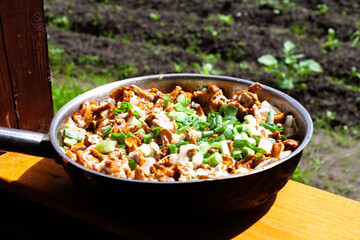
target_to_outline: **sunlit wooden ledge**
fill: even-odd
[[[72,216],[85,222],[126,238],[148,238],[165,239],[169,237],[183,239],[190,237],[200,239],[320,239],[360,239],[360,203],[352,200],[329,193],[306,185],[291,181],[265,206],[260,210],[256,210],[221,219],[212,219],[208,221],[201,220],[198,224],[185,224],[167,225],[159,231],[159,223],[152,223],[148,221],[141,221],[134,224],[126,221],[126,217],[113,216],[93,207],[92,203],[77,189],[60,165],[56,164],[55,160],[15,153],[6,153],[0,156],[0,187],[46,206]]]

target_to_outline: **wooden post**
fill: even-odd
[[[0,3],[0,76],[0,126],[2,126],[44,132],[48,130],[53,114],[53,109],[51,85],[47,44],[47,37],[45,25],[45,20],[42,0],[1,0]]]

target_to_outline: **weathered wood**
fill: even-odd
[[[137,221],[131,222],[127,216],[118,213],[114,215],[113,210],[128,207],[153,207],[155,212],[157,207],[161,207],[161,203],[157,206],[132,206],[120,206],[115,202],[102,202],[100,198],[90,198],[77,189],[66,174],[61,165],[56,164],[55,160],[14,153],[6,153],[0,157],[0,187],[11,191],[22,196],[72,216],[82,221],[116,234],[127,239],[268,239],[359,239],[360,233],[360,202],[353,201],[315,188],[291,181],[280,191],[276,197],[265,206],[254,211],[223,218],[193,218],[190,214],[186,223],[174,223],[173,218],[183,213],[176,212],[176,208],[169,210],[169,215],[164,217],[163,222],[153,222],[150,216],[138,216]]]
[[[1,51],[0,56],[1,61],[0,66],[1,73],[0,77],[1,91],[2,96],[1,100],[0,125],[5,126],[37,131],[47,131],[53,116],[53,110],[49,64],[47,45],[47,38],[42,0],[0,0],[0,14],[2,38],[0,42]]]
[[[0,41],[0,87],[0,106],[1,104],[0,111],[0,124],[1,126],[17,128],[18,126],[16,116],[14,109],[15,105],[14,104],[14,98],[12,92],[12,88],[9,74],[9,70],[7,64],[6,54],[5,47],[3,39],[2,23],[0,17],[0,34],[1,32]]]

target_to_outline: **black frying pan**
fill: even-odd
[[[246,88],[254,82],[231,77],[194,74],[165,74],[134,78],[111,83],[91,90],[73,99],[60,109],[52,121],[49,135],[16,129],[0,128],[0,150],[23,152],[48,157],[55,158],[57,162],[62,164],[64,168],[73,181],[91,198],[99,198],[99,204],[111,205],[114,211],[138,214],[147,214],[142,216],[192,216],[202,214],[225,214],[253,208],[264,203],[276,194],[287,182],[293,173],[301,157],[303,149],[308,143],[312,135],[313,129],[311,117],[304,107],[295,100],[282,92],[266,86],[257,93],[261,101],[266,100],[283,111],[292,113],[296,119],[299,130],[298,139],[302,142],[297,149],[289,156],[275,163],[242,175],[236,175],[214,179],[207,179],[182,182],[154,182],[122,179],[97,172],[86,168],[67,157],[59,146],[63,145],[59,131],[64,126],[66,119],[72,115],[74,111],[79,110],[83,101],[90,100],[100,101],[108,97],[113,90],[119,87],[134,84],[144,89],[156,88],[165,93],[170,92],[178,85],[186,91],[198,90],[205,86],[215,84],[222,88],[225,96],[230,97],[240,90]]]

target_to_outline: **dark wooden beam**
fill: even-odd
[[[44,132],[48,130],[53,114],[53,109],[49,63],[47,44],[47,38],[42,0],[0,0],[0,18],[1,28],[0,51],[0,68],[1,72],[0,77],[1,91],[0,89],[1,98],[0,125],[4,126]]]

